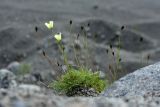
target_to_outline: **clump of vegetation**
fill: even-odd
[[[81,68],[77,70],[70,68],[72,69],[70,69],[56,81],[54,81],[54,82],[50,84],[50,88],[51,87],[56,90],[56,91],[61,93],[66,94],[69,96],[71,95],[74,96],[74,94],[79,94],[81,96],[87,96],[87,93],[88,93],[90,89],[94,89],[91,91],[93,92],[88,94],[90,94],[95,93],[93,94],[97,94],[101,92],[105,89],[106,85],[106,81],[100,79],[99,74],[98,72],[94,73],[90,71],[87,69],[85,69]],[[86,93],[82,91],[87,88]],[[74,90],[80,91],[79,92],[79,93],[74,92]],[[86,94],[86,95],[82,95],[85,94]],[[95,95],[90,95],[93,96]],[[78,90],[77,89],[78,87]],[[72,93],[73,92],[75,93]]]
[[[108,83],[106,82],[108,81],[100,79],[100,76],[98,72],[94,72],[90,71],[87,67],[87,64],[84,65],[86,65],[85,67],[82,63],[81,65],[78,56],[77,58],[77,53],[74,45],[73,44],[74,56],[75,60],[78,65],[78,69],[74,69],[68,62],[68,57],[66,52],[65,51],[64,45],[62,43],[63,36],[62,33],[58,33],[54,35],[54,37],[58,46],[59,50],[61,53],[63,58],[63,62],[64,64],[67,68],[66,72],[59,76],[57,80],[52,82],[49,86],[51,88],[55,90],[59,93],[65,94],[68,96],[95,96],[102,92],[106,87]],[[50,30],[53,30],[54,24],[54,22],[52,21],[47,22],[49,23],[45,23],[46,27]],[[85,37],[83,41],[84,50],[85,49],[87,49],[87,37],[85,33],[84,31],[84,33]],[[72,21],[70,21],[70,33],[71,31],[72,25]],[[52,63],[52,62],[47,56],[47,60],[48,60],[51,65]],[[58,63],[57,66],[62,66],[62,65]],[[46,56],[46,54],[42,54],[45,56]],[[84,28],[82,29],[81,27],[82,31]],[[74,38],[73,36],[72,40]],[[74,44],[74,39],[73,42]],[[44,51],[43,53],[45,53]],[[87,54],[88,56],[88,53]]]
[[[31,65],[26,63],[21,63],[23,64],[20,64],[17,74],[19,75],[23,75],[24,77],[25,74],[29,74],[31,70]]]

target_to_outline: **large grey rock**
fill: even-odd
[[[20,67],[20,63],[16,61],[12,62],[7,66],[7,69],[14,73],[14,74],[18,74],[17,73]]]
[[[110,87],[105,91],[103,95],[109,97],[113,97],[130,96],[134,96],[138,95],[143,96],[155,96],[160,97],[160,62],[157,63],[146,67],[145,67],[127,75],[124,77],[113,83],[111,87]]]
[[[18,87],[18,89],[22,91],[24,93],[28,93],[32,94],[36,93],[40,93],[41,89],[39,86],[30,84],[20,84]]]

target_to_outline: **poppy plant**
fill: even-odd
[[[48,29],[52,29],[54,26],[54,22],[53,21],[49,21],[48,24],[46,21],[45,25]]]
[[[54,35],[54,37],[59,43],[61,41],[62,37],[62,33],[58,33]]]

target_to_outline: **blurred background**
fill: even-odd
[[[72,45],[74,44],[78,50],[77,51],[77,55],[81,63],[86,65],[90,68],[101,71],[103,73],[109,75],[109,66],[113,66],[113,69],[117,60],[117,51],[121,54],[120,55],[119,60],[121,68],[120,72],[118,72],[118,78],[126,74],[142,67],[159,61],[160,59],[160,1],[158,0],[0,0],[0,68],[5,68],[11,63],[15,61],[28,63],[32,65],[32,72],[37,72],[41,73],[48,78],[55,76],[59,69],[56,65],[57,62],[63,64],[62,58],[60,53],[59,53],[57,45],[53,37],[54,34],[58,32],[62,32],[63,36],[62,42],[65,46],[65,50],[68,54],[69,58],[69,64],[76,65],[74,58],[74,53],[72,49]],[[44,23],[49,21],[52,20],[56,23],[54,29],[52,32],[45,27]],[[87,39],[88,49],[84,49],[82,40],[86,35]],[[53,63],[52,67],[47,60],[42,54],[43,50],[47,56]],[[120,39],[120,45],[121,49],[118,51],[119,45],[119,39],[117,39],[117,34]],[[79,33],[79,39],[76,38]],[[70,21],[73,21],[71,26]]]

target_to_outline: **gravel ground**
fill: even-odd
[[[22,91],[22,89],[6,90],[1,89],[0,92],[0,103],[1,107],[159,107],[160,105],[160,98],[152,97],[142,97],[140,96],[116,98],[98,97],[87,97],[89,98],[81,97],[66,97],[51,95],[47,95],[41,92],[34,92],[34,93],[31,91]]]

